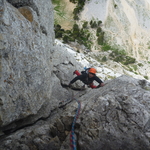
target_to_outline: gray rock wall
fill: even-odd
[[[0,149],[6,150],[12,147],[16,150],[50,150],[70,150],[70,135],[71,127],[78,105],[75,99],[76,99],[81,102],[81,109],[78,120],[76,122],[75,127],[76,141],[77,149],[88,150],[101,150],[99,149],[108,150],[150,150],[150,105],[149,107],[150,99],[150,90],[146,89],[150,86],[150,84],[143,80],[137,80],[133,78],[126,76],[122,76],[120,77],[108,82],[105,86],[95,90],[89,89],[82,91],[75,91],[72,93],[74,98],[71,102],[64,106],[54,111],[50,118],[42,120],[31,126],[26,127],[11,134],[1,140],[0,141],[1,142]]]
[[[81,103],[85,106],[80,116],[80,120],[79,122],[80,126],[76,132],[78,136],[78,142],[80,149],[85,150],[91,150],[91,146],[93,150],[105,149],[103,150],[135,150],[133,149],[140,150],[149,150],[150,148],[149,132],[150,126],[149,122],[150,116],[150,105],[149,107],[150,99],[150,91],[145,87],[150,86],[150,83],[147,84],[144,80],[137,80],[133,78],[126,76],[122,76],[113,80],[107,84],[101,89],[89,92],[88,96],[86,95],[81,99]]]
[[[4,0],[1,3],[0,38],[0,78],[1,78],[0,83],[0,127],[5,131],[5,126],[18,120],[30,117],[30,122],[32,122],[38,118],[49,115],[50,110],[51,112],[51,107],[49,103],[51,95],[52,84],[51,73],[53,68],[52,59],[53,46],[54,40],[53,17],[53,8],[50,0],[40,1],[42,0],[36,0],[24,3],[17,1],[10,1],[13,5]],[[28,121],[24,122],[19,123],[21,124],[28,123]],[[14,124],[14,128],[20,124]],[[20,8],[17,8],[13,6],[17,6]]]
[[[0,57],[0,67],[1,71],[0,75],[1,79],[0,89],[1,87],[0,96],[0,130],[2,135],[7,132],[12,132],[29,124],[32,124],[36,121],[41,118],[45,118],[51,115],[51,112],[56,109],[61,101],[68,98],[69,92],[64,88],[62,88],[61,83],[68,84],[73,77],[73,71],[77,68],[79,68],[79,64],[75,60],[71,54],[67,53],[65,47],[54,45],[54,39],[53,8],[50,0],[40,1],[41,0],[31,1],[24,1],[14,0],[12,1],[1,1],[1,21],[0,46],[1,50]]]
[[[150,101],[150,84],[143,80],[137,80],[127,76],[123,76],[110,81],[103,87],[99,89],[88,89],[82,92],[72,91],[61,86],[61,83],[68,84],[73,77],[72,72],[76,69],[82,69],[71,54],[67,53],[65,47],[54,45],[53,12],[51,1],[29,0],[31,1],[23,0],[24,1],[16,0],[8,1],[2,0],[0,3],[0,54],[0,144],[0,149],[5,150],[11,149],[18,150],[66,150],[70,150],[70,142],[69,138],[72,123],[76,110],[78,106],[74,98],[81,101],[81,111],[78,119],[75,125],[75,131],[77,139],[77,148],[84,150],[97,150],[101,149],[108,150],[130,150],[134,149],[139,150],[150,150],[150,109],[149,105]],[[69,104],[60,106],[60,102],[72,100]]]

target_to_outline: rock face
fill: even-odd
[[[150,61],[150,53],[145,52],[150,50],[150,37],[148,34],[150,31],[150,25],[149,27],[150,21],[150,16],[148,15],[150,12],[150,2],[147,0],[137,0],[131,1],[121,0],[116,2],[110,1],[109,3],[108,10],[108,15],[105,21],[106,37],[107,40],[108,38],[110,43],[116,43],[116,46],[120,46],[120,48],[124,49],[130,53],[131,55],[139,60],[145,58]],[[112,30],[113,34],[109,32]]]
[[[53,49],[54,36],[53,23],[53,10],[52,6],[51,1],[44,2],[39,0],[22,3],[20,8],[18,9],[14,7],[9,3],[7,1],[3,0],[1,7],[2,10],[0,34],[1,40],[0,48],[1,48],[0,60],[1,73],[0,75],[1,79],[0,90],[1,88],[0,99],[0,127],[4,127],[15,121],[26,118],[28,121],[28,116],[33,121],[43,116],[47,116],[47,112],[51,110],[51,106],[46,102],[50,101],[51,93],[51,74],[53,66],[52,65],[51,60]],[[19,6],[19,1],[9,1],[15,6]],[[28,2],[29,6],[23,6]],[[36,115],[36,117],[32,116]],[[23,122],[20,124],[24,124]],[[14,127],[16,126],[14,123]],[[42,110],[45,109],[45,111]]]
[[[75,127],[75,131],[77,139],[77,148],[84,150],[97,150],[101,149],[108,150],[135,150],[150,150],[150,109],[149,105],[150,101],[150,84],[143,80],[137,80],[133,78],[126,76],[122,76],[108,82],[105,86],[99,89],[92,90],[88,89],[84,91],[73,92],[76,99],[81,102],[81,110]],[[55,150],[70,150],[70,139],[69,141],[71,126],[75,112],[78,106],[75,100],[69,104],[65,106],[54,111],[50,118],[46,120],[42,120],[36,123],[35,125],[22,129],[3,139],[0,149],[11,149],[12,145],[16,150],[23,149],[21,150],[35,149],[46,150],[50,149]]]
[[[110,82],[104,87],[99,90],[99,94],[96,90],[91,92],[91,96],[90,98],[86,95],[81,99],[82,103],[86,103],[84,110],[80,116],[81,121],[80,123],[80,127],[78,130],[78,134],[79,140],[78,140],[80,148],[84,150],[88,150],[92,148],[94,150],[102,149],[109,150],[117,150],[121,149],[126,150],[136,149],[138,150],[143,149],[147,150],[150,149],[149,132],[149,122],[150,118],[149,114],[150,106],[149,108],[150,98],[150,91],[145,90],[146,88],[146,82],[141,80],[136,80],[127,76],[122,76],[115,79]],[[88,102],[85,101],[88,99]]]
[[[73,91],[62,86],[62,84],[68,84],[73,77],[72,72],[76,69],[82,69],[71,54],[66,52],[66,48],[61,45],[59,46],[54,44],[53,15],[52,5],[50,0],[21,0],[2,0],[0,3],[0,61],[0,141],[0,150],[6,150],[10,149],[19,150],[70,150],[70,132],[73,119],[78,106],[75,100],[81,101],[81,111],[78,119],[75,125],[75,131],[77,139],[77,148],[84,150],[97,150],[101,149],[108,150],[130,150],[134,149],[139,150],[150,150],[150,84],[144,80],[137,80],[127,76],[123,76],[107,82],[105,86],[99,89],[87,89],[84,91]],[[76,84],[81,86],[81,83]]]
[[[3,0],[1,3],[1,18],[0,47],[1,51],[0,56],[0,78],[1,76],[0,85],[0,130],[1,134],[12,131],[16,130],[28,124],[31,124],[41,118],[44,118],[49,116],[53,110],[57,108],[60,101],[63,97],[66,98],[67,91],[62,88],[61,83],[65,83],[68,84],[71,77],[66,78],[70,73],[71,75],[77,64],[72,56],[66,53],[65,48],[57,46],[54,46],[53,9],[52,5],[50,0],[43,1],[37,0],[24,1],[16,0],[12,1],[8,1]]]
[[[150,32],[150,15],[149,17],[150,9],[150,1],[148,0],[134,0],[130,1],[126,0],[102,0],[100,1],[96,0],[92,0],[87,3],[86,4],[82,13],[81,14],[81,20],[84,20],[91,21],[93,17],[96,19],[100,20],[104,23],[102,27],[105,33],[105,38],[108,43],[116,48],[123,49],[131,55],[139,60],[142,59],[150,60],[150,55],[149,51],[150,47],[150,37],[148,33]]]

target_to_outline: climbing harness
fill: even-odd
[[[74,100],[76,100],[78,104],[78,109],[77,107],[76,113],[74,117],[71,130],[70,137],[70,145],[72,149],[72,150],[76,150],[76,139],[74,131],[75,124],[79,116],[81,107],[81,102],[76,99]]]

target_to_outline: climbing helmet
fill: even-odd
[[[96,74],[96,69],[94,68],[90,68],[88,72],[94,74]]]

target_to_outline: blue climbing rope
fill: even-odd
[[[76,150],[76,140],[74,130],[75,124],[79,116],[81,107],[81,102],[76,99],[74,100],[76,100],[78,104],[78,109],[77,107],[76,113],[74,117],[74,119],[72,125],[70,137],[70,145],[72,149],[72,150]]]
[[[77,104],[78,102],[78,107],[75,114],[72,125],[70,136],[70,145],[72,149],[72,150],[76,150],[76,139],[74,131],[75,124],[79,116],[81,107],[81,102],[76,99],[75,96],[80,92],[81,92],[82,88],[83,90],[85,85],[83,85],[83,86],[80,90],[80,91],[76,93],[76,95],[75,95],[71,98],[66,99],[68,100],[62,101],[58,104],[60,105],[59,108],[63,107],[65,105],[69,102],[71,101],[69,100],[76,100]],[[63,105],[64,101],[66,104]]]

